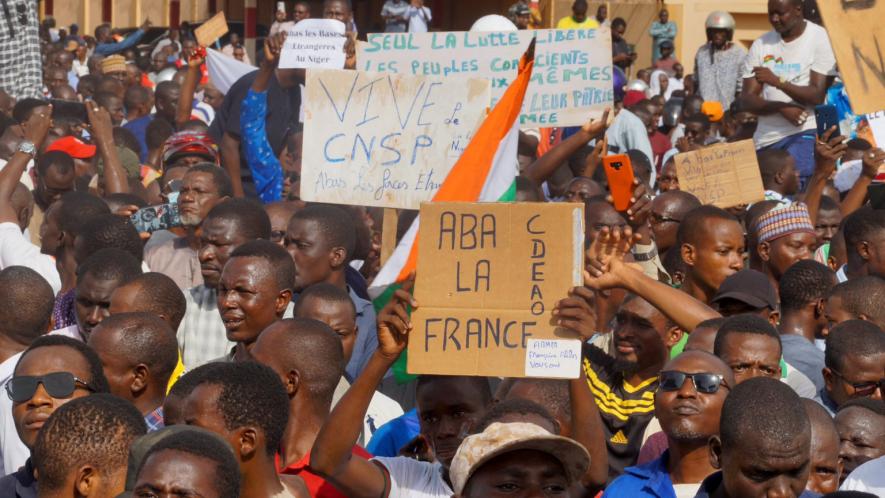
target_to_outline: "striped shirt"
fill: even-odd
[[[596,346],[585,344],[584,350],[583,369],[601,415],[606,435],[609,463],[609,483],[623,472],[626,467],[635,465],[643,440],[644,431],[649,422],[654,416],[654,393],[658,385],[658,377],[652,377],[635,386],[629,385],[625,380],[622,372],[618,371],[614,359]]]

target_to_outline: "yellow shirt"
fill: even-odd
[[[557,29],[595,29],[600,27],[596,19],[588,16],[583,23],[576,22],[572,16],[568,16],[559,20],[557,24]]]
[[[167,394],[172,387],[186,371],[181,358],[181,354],[179,349],[177,364],[168,382],[167,387]]]

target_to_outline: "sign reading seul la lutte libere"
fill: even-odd
[[[489,81],[478,78],[442,78],[327,69],[311,69],[307,71],[304,105],[304,150],[301,177],[301,198],[310,201],[397,208],[418,209],[422,201],[430,201],[466,147],[485,114],[489,103]]]
[[[522,108],[521,125],[529,127],[583,126],[592,117],[599,117],[605,108],[613,105],[611,37],[609,28],[599,29],[545,30],[502,32],[378,33],[368,35],[367,43],[358,43],[357,65],[361,70],[432,76],[466,76],[487,78],[492,84],[492,107],[517,75],[519,60],[533,37],[537,37],[533,76]]]

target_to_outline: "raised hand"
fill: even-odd
[[[641,183],[638,179],[634,178],[634,187],[632,196],[630,200],[631,203],[626,212],[628,224],[636,231],[645,226],[649,215],[651,211],[651,198],[645,185]],[[613,199],[611,195],[607,195],[608,202],[613,203]]]
[[[264,48],[265,60],[263,62],[275,68],[279,62],[279,57],[287,35],[287,31],[282,31],[272,36],[265,39]]]
[[[94,102],[87,102],[85,106],[87,111],[88,120],[90,125],[90,133],[94,138],[95,144],[104,143],[113,143],[113,126],[109,112]]]
[[[885,151],[880,148],[875,148],[864,153],[862,160],[862,175],[869,178],[875,178],[878,174],[879,170],[885,165]]]
[[[595,298],[594,292],[585,287],[574,287],[569,292],[569,297],[560,300],[554,308],[553,313],[557,325],[574,331],[583,339],[590,339],[596,332],[597,315],[594,308]]]
[[[51,114],[52,116],[52,107],[50,104],[45,112],[39,112],[32,113],[31,117],[23,124],[24,138],[35,145],[39,149],[47,135],[52,123]]]
[[[609,119],[610,109],[606,108],[600,119],[596,120],[591,119],[589,122],[582,126],[582,131],[588,134],[591,140],[603,136],[609,125]]]
[[[840,135],[836,126],[833,126],[817,138],[815,146],[815,157],[816,161],[815,168],[818,174],[825,178],[829,178],[835,170],[837,161],[843,156],[847,149],[846,141],[845,137]]]
[[[584,280],[585,286],[598,290],[603,290],[622,286],[623,282],[618,272],[626,266],[624,259],[634,245],[641,239],[629,226],[623,229],[604,227],[599,233],[590,247],[585,253],[585,263]]]
[[[412,324],[409,312],[419,306],[411,294],[414,284],[415,277],[413,273],[393,295],[390,300],[379,313],[377,318],[378,352],[385,357],[392,361],[396,360],[408,344],[408,335],[412,328]]]

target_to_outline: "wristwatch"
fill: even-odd
[[[36,154],[36,148],[34,144],[30,141],[24,140],[19,145],[17,151],[25,153],[29,155],[33,158]]]

